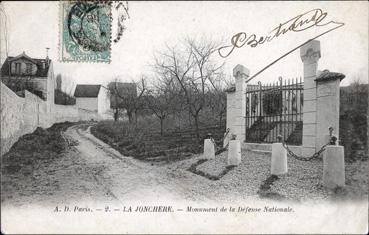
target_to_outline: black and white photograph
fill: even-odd
[[[368,118],[368,38],[369,6],[367,1],[84,1],[0,1],[0,69],[1,100],[0,104],[1,142],[1,234],[368,234]]]

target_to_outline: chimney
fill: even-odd
[[[46,58],[45,59],[47,67],[49,64],[48,50],[51,48],[46,47]],[[43,62],[43,67],[45,70],[45,66],[46,67],[44,63]]]

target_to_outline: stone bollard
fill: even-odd
[[[287,172],[287,152],[285,148],[283,147],[282,143],[273,143],[272,146],[271,168],[271,174],[273,175],[277,175],[286,174]]]
[[[212,139],[205,139],[204,142],[204,147],[203,158],[208,159],[214,159],[215,157],[215,147],[213,142]]]
[[[228,152],[228,165],[239,165],[241,162],[241,148],[240,141],[238,140],[231,140],[229,141]]]
[[[332,189],[338,186],[345,186],[345,177],[344,154],[344,146],[329,145],[328,146],[327,145],[323,154],[323,185],[328,188]]]

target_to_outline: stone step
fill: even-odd
[[[250,150],[251,152],[264,155],[271,155],[272,153],[272,151],[263,150],[259,150],[255,149],[254,150]]]
[[[272,144],[251,143],[250,143],[243,143],[242,145],[242,149],[248,151],[253,151],[257,150],[264,151],[269,153],[270,152],[271,154],[272,148]],[[295,154],[300,155],[302,154],[302,146],[288,145],[290,150],[294,152]],[[261,153],[260,151],[259,153]]]
[[[242,146],[243,149],[248,150],[257,150],[270,151],[271,153],[272,149],[272,144],[268,144],[254,143],[244,143]]]

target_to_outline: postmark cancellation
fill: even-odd
[[[60,29],[60,40],[59,51],[60,61],[65,62],[105,62],[109,63],[111,58],[111,1],[60,1],[60,20],[59,25]]]

